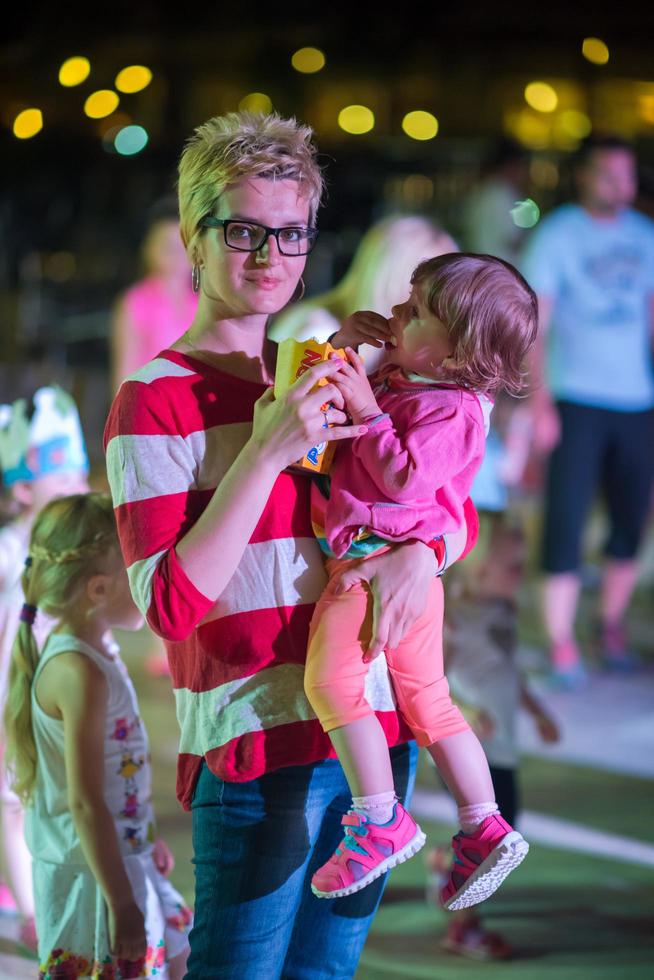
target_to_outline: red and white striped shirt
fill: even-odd
[[[280,474],[234,575],[216,603],[200,593],[183,571],[174,547],[198,519],[219,483],[250,436],[254,405],[266,386],[236,378],[180,352],[167,350],[123,383],[113,403],[105,430],[107,465],[122,549],[134,598],[150,626],[166,643],[181,733],[176,795],[188,810],[202,758],[219,778],[236,782],[247,781],[284,766],[307,764],[335,755],[304,694],[303,679],[309,625],[315,603],[326,582],[320,550],[314,538],[310,518],[310,479],[294,471]],[[413,737],[397,713],[383,656],[371,663],[365,694],[382,723],[390,745]]]

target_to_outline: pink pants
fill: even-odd
[[[317,603],[311,625],[305,675],[305,692],[324,730],[328,732],[374,713],[363,695],[368,665],[362,661],[372,629],[372,598],[365,584],[361,583],[335,597],[328,588]],[[442,631],[443,623],[443,586],[440,578],[434,578],[425,610],[396,649],[385,652],[398,707],[420,746],[427,746],[445,737],[466,731],[470,728],[458,708],[453,705],[443,667]],[[332,579],[347,563],[331,560],[326,565]]]

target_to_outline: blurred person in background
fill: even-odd
[[[174,198],[162,200],[153,206],[141,252],[145,276],[122,294],[115,307],[111,328],[112,387],[115,392],[122,381],[136,371],[177,338],[180,331],[192,322],[197,306],[197,297],[193,292],[191,282],[191,268],[180,235],[177,204]]]
[[[575,623],[580,587],[581,546],[584,526],[598,489],[604,492],[610,524],[600,601],[599,628],[601,655],[605,667],[625,670],[634,664],[624,631],[624,618],[638,577],[636,558],[647,520],[654,474],[654,375],[652,367],[652,327],[654,319],[654,222],[631,208],[637,192],[636,158],[632,146],[617,137],[587,139],[580,151],[575,172],[579,201],[562,205],[542,221],[529,240],[522,269],[539,296],[541,330],[532,363],[533,444],[538,452],[551,455],[546,485],[542,559],[545,575],[543,609],[555,683],[566,688],[581,687],[586,679],[575,636]]]
[[[445,634],[445,666],[452,694],[478,736],[488,759],[498,805],[512,826],[519,818],[519,751],[516,728],[519,710],[524,709],[530,715],[543,741],[549,743],[559,740],[558,726],[546,707],[533,695],[517,663],[519,591],[524,581],[526,560],[525,536],[519,526],[499,509],[494,513],[480,511],[483,553],[480,558],[473,556],[471,566],[463,566],[447,590],[448,612]],[[512,948],[502,936],[484,927],[483,914],[476,909],[465,909],[455,913],[440,944],[450,952],[478,960],[506,959],[512,955]],[[427,854],[428,879],[427,898],[434,903],[450,871],[450,848],[441,845]],[[483,499],[477,495],[478,506],[483,506]]]
[[[181,330],[192,322],[197,306],[197,297],[192,290],[191,269],[180,234],[177,201],[173,198],[165,198],[154,205],[150,212],[148,227],[141,251],[142,263],[146,272],[145,277],[128,289],[120,298],[114,311],[111,330],[112,372],[112,391],[116,391],[122,382],[176,340]],[[169,670],[164,645],[153,636],[144,663],[151,676],[166,676]]]
[[[444,634],[446,671],[454,700],[458,703],[480,740],[487,756],[498,805],[511,824],[519,817],[517,717],[521,707],[530,714],[544,742],[558,740],[558,728],[545,706],[534,697],[517,663],[519,598],[526,571],[526,539],[515,511],[516,496],[527,465],[529,430],[525,417],[525,402],[501,393],[493,409],[494,425],[488,435],[486,453],[472,485],[471,496],[480,516],[479,544],[467,562],[445,575],[447,614]],[[485,913],[477,909],[465,909],[455,912],[440,943],[449,952],[480,961],[508,959],[514,952],[504,936],[485,927]],[[435,904],[450,870],[450,848],[442,845],[429,851],[426,858],[428,875],[427,900]]]
[[[88,490],[88,460],[76,405],[71,397],[59,387],[39,388],[30,399],[20,399],[11,404],[0,405],[0,468],[4,509],[14,515],[0,531],[0,719],[6,700],[12,644],[18,628],[23,596],[20,582],[25,563],[32,524],[42,507],[56,497]],[[0,800],[3,868],[14,904],[21,918],[20,937],[29,948],[36,948],[31,858],[24,839],[24,811],[21,802],[9,787],[2,762],[4,751],[4,735],[0,728]],[[45,638],[49,628],[49,618],[43,617],[36,630],[37,642]]]
[[[518,261],[524,238],[524,230],[515,224],[511,212],[517,202],[524,198],[527,190],[529,174],[529,154],[521,144],[506,137],[496,144],[488,160],[481,180],[465,201],[463,213],[463,235],[465,247],[470,251],[498,256],[514,264]]]
[[[347,272],[329,292],[295,303],[274,320],[269,332],[270,337],[278,342],[292,336],[299,341],[314,337],[321,342],[340,329],[340,322],[357,310],[372,311],[386,318],[391,316],[392,307],[407,299],[407,285],[416,266],[425,259],[459,250],[450,235],[425,218],[417,216],[397,216],[386,218],[376,223],[363,235]],[[368,373],[375,370],[383,358],[383,350],[379,344],[362,344],[359,349]]]

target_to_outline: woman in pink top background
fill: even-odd
[[[389,321],[373,312],[356,313],[345,321],[339,337],[357,345],[373,335],[389,350],[388,365],[368,379],[362,361],[351,347],[332,382],[340,391],[353,424],[366,426],[366,431],[338,450],[329,480],[313,485],[312,518],[318,539],[327,555],[330,582],[317,605],[312,619],[305,677],[305,691],[340,760],[353,796],[352,808],[344,817],[345,837],[331,858],[313,875],[312,890],[319,898],[337,898],[354,893],[421,849],[426,837],[396,797],[389,755],[382,729],[365,696],[367,638],[372,622],[370,597],[362,583],[346,586],[340,580],[350,561],[385,551],[391,544],[415,539],[429,545],[435,537],[453,535],[466,524],[465,509],[474,477],[483,459],[492,393],[501,388],[517,393],[523,386],[522,364],[537,331],[537,303],[533,291],[513,266],[495,257],[454,252],[421,263],[413,273],[409,300],[394,307]],[[442,654],[443,590],[440,578],[433,579],[429,605],[395,649],[385,651],[398,705],[420,746],[426,746],[457,803],[462,832],[453,839],[455,863],[441,897],[446,908],[465,908],[488,898],[526,854],[529,846],[499,814],[489,768],[481,745],[449,695]],[[452,562],[452,555],[446,555],[442,567]]]
[[[176,200],[165,199],[154,206],[141,251],[142,261],[146,275],[121,295],[116,305],[111,328],[113,390],[117,389],[125,378],[131,375],[177,339],[179,335],[193,320],[197,307],[197,296],[193,291],[191,283],[191,268],[180,234]]]
[[[180,235],[179,220],[176,198],[166,198],[156,204],[151,211],[149,224],[141,250],[141,256],[146,275],[122,294],[116,305],[111,328],[112,384],[114,393],[125,380],[177,340],[181,331],[192,323],[197,309],[197,295],[192,288],[191,267]],[[167,659],[163,645],[153,636],[146,659],[146,668],[152,676],[165,676],[169,672]]]

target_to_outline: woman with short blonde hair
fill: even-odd
[[[303,691],[304,661],[313,606],[325,583],[320,551],[311,531],[308,477],[286,468],[318,442],[353,438],[366,428],[346,424],[342,395],[329,379],[340,369],[335,360],[313,367],[279,400],[272,396],[276,346],[266,338],[267,320],[292,300],[316,236],[315,217],[323,184],[309,128],[280,117],[238,113],[210,120],[194,132],[181,157],[179,181],[181,231],[192,266],[199,307],[193,323],[176,343],[123,384],[113,404],[106,430],[107,463],[120,538],[134,597],[151,626],[166,642],[181,734],[177,789],[181,804],[192,810],[196,876],[195,921],[187,976],[250,978],[310,975],[314,977],[352,977],[383,885],[337,905],[316,901],[310,891],[311,874],[329,856],[348,785]],[[376,653],[399,642],[404,630],[421,613],[436,565],[428,547],[407,543],[392,556],[369,560],[360,575],[370,582],[375,608],[370,650]],[[372,671],[370,697],[390,744],[400,794],[411,792],[416,747],[407,745],[409,732],[395,710],[382,656]],[[319,378],[328,384],[314,392]]]

